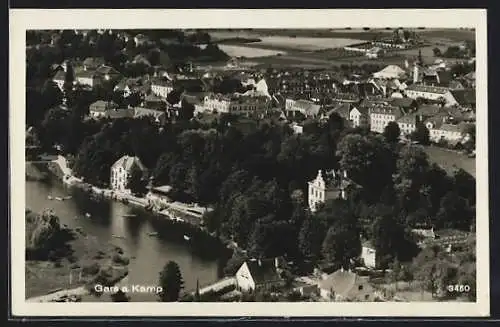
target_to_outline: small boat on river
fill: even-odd
[[[187,241],[191,240],[190,239],[190,237],[186,235],[184,235],[184,239]]]
[[[125,237],[124,236],[112,234],[112,237],[117,238],[124,239]]]
[[[55,200],[59,201],[63,201],[64,199],[61,197],[55,197]]]
[[[156,232],[149,232],[148,235],[151,236],[156,236],[159,234]]]
[[[49,195],[47,198],[49,199],[47,200],[53,200],[54,198],[53,197]]]
[[[89,213],[85,213],[85,217],[90,218],[91,216],[91,214]]]
[[[125,214],[123,215],[121,216],[126,218],[129,217],[136,217],[136,215],[134,214]]]

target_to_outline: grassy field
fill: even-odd
[[[263,29],[241,30],[214,30],[209,32],[215,39],[235,37],[237,35],[241,37],[254,38],[262,36],[310,37],[321,38],[329,37],[330,38],[344,38],[364,40],[372,40],[377,36],[386,36],[391,35],[394,31],[394,27],[389,27],[385,28],[370,28],[368,31],[361,28],[356,28],[348,29],[344,28],[330,29]],[[475,36],[475,32],[467,29],[433,28],[427,29],[409,29],[415,31],[423,37],[435,40],[445,40],[448,42],[454,42],[466,40],[473,40]]]
[[[258,48],[256,47],[240,46],[236,45],[220,44],[219,48],[230,56],[233,57],[242,57],[250,58],[259,57],[274,56],[278,54],[284,54],[284,52],[276,50]]]
[[[455,169],[459,168],[463,169],[475,177],[476,175],[475,158],[470,158],[462,154],[449,150],[441,148],[434,146],[429,146],[424,148],[429,157],[430,161],[437,163],[439,165],[449,173],[452,173]]]
[[[338,56],[339,49],[346,45],[363,41],[372,40],[376,37],[384,37],[393,34],[393,29],[380,28],[367,30],[359,29],[309,29],[297,30],[293,29],[279,30],[240,30],[236,31],[220,30],[209,32],[215,40],[238,37],[243,38],[259,38],[262,42],[239,44],[237,53],[231,54],[236,56],[241,55],[252,59],[260,64],[277,67],[288,66],[298,66],[304,68],[327,68],[350,63],[360,65],[366,63],[388,65],[392,64],[403,65],[406,58],[416,58],[419,53],[419,48],[395,52],[378,59],[369,59],[364,56]],[[432,51],[436,46],[442,51],[446,50],[448,46],[456,44],[461,41],[474,39],[474,31],[462,29],[418,29],[417,33],[429,44],[420,48],[424,62],[431,64],[437,59]],[[283,53],[274,56],[269,53],[264,54],[263,50],[270,50]]]

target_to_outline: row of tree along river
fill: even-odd
[[[26,207],[38,213],[47,208],[51,208],[60,219],[61,223],[73,228],[81,227],[87,234],[97,237],[98,241],[104,243],[110,242],[121,247],[130,258],[129,275],[119,285],[128,285],[157,286],[160,272],[165,264],[171,260],[179,264],[184,281],[185,291],[194,290],[197,284],[204,285],[215,281],[222,277],[222,269],[230,254],[228,249],[218,241],[196,227],[168,220],[161,216],[157,216],[143,209],[106,199],[96,199],[86,192],[77,188],[69,188],[54,180],[47,181],[26,181]],[[138,293],[130,294],[132,301],[154,301],[157,295],[153,293]],[[111,297],[104,295],[98,299],[91,296],[85,297],[83,301],[109,301]],[[63,201],[49,200],[62,197]]]

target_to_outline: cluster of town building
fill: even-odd
[[[153,117],[158,124],[163,124],[170,118],[177,115],[185,100],[194,106],[194,115],[227,113],[258,117],[262,117],[275,112],[299,134],[303,133],[306,121],[325,121],[333,114],[340,116],[349,127],[367,128],[374,133],[382,133],[390,122],[396,122],[401,132],[401,139],[407,139],[422,123],[429,131],[430,141],[437,143],[445,141],[449,144],[463,144],[471,136],[467,134],[468,127],[475,124],[475,72],[460,76],[453,76],[446,62],[438,60],[432,65],[425,66],[417,61],[411,65],[406,61],[403,66],[390,65],[368,77],[352,76],[340,76],[338,72],[293,70],[242,71],[233,58],[222,71],[194,71],[191,66],[189,74],[175,74],[162,67],[153,67],[153,73],[133,78],[128,77],[107,64],[103,58],[87,58],[81,62],[66,62],[53,66],[54,74],[52,80],[63,92],[66,86],[68,66],[72,67],[74,84],[91,89],[101,85],[110,85],[125,98],[135,95],[140,98],[139,105],[122,107],[112,101],[98,100],[89,106],[89,119],[108,119]],[[341,269],[323,278],[318,284],[306,285],[297,288],[302,294],[317,293],[327,300],[338,297],[364,297],[360,300],[373,300],[374,292],[367,281],[354,273]],[[308,183],[308,208],[313,212],[330,199],[347,199],[350,191],[360,187],[348,177],[347,171],[319,171],[315,178]],[[235,275],[235,281],[239,289],[246,291],[253,290],[262,285],[282,285],[283,279],[279,277],[280,265],[278,261],[249,260],[242,265]],[[123,156],[111,166],[110,185],[112,191],[130,193],[128,185],[134,168],[146,172],[146,168],[137,157]],[[368,56],[376,56],[389,48],[405,48],[405,44],[387,44],[377,42],[348,46],[345,50],[364,53]],[[213,81],[218,78],[238,79],[247,91],[222,94],[213,91]],[[366,267],[377,268],[379,259],[374,247],[366,240],[362,247],[361,257]],[[148,200],[168,202],[168,185],[150,189]],[[431,244],[437,237],[432,230],[413,230],[424,238],[420,246]],[[132,38],[137,46],[150,42],[146,36],[139,34],[134,36],[121,32],[120,37],[126,41]],[[466,236],[456,239],[441,238],[441,242],[447,246],[462,243]],[[167,101],[171,92],[182,90],[179,102],[174,104]],[[52,43],[57,42],[57,37],[52,37]],[[106,31],[99,30],[100,35]]]

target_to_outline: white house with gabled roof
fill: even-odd
[[[131,191],[128,187],[128,183],[132,172],[135,168],[141,170],[144,174],[147,170],[139,158],[125,155],[118,160],[111,166],[110,183],[111,189],[114,190],[126,193],[130,193]]]

